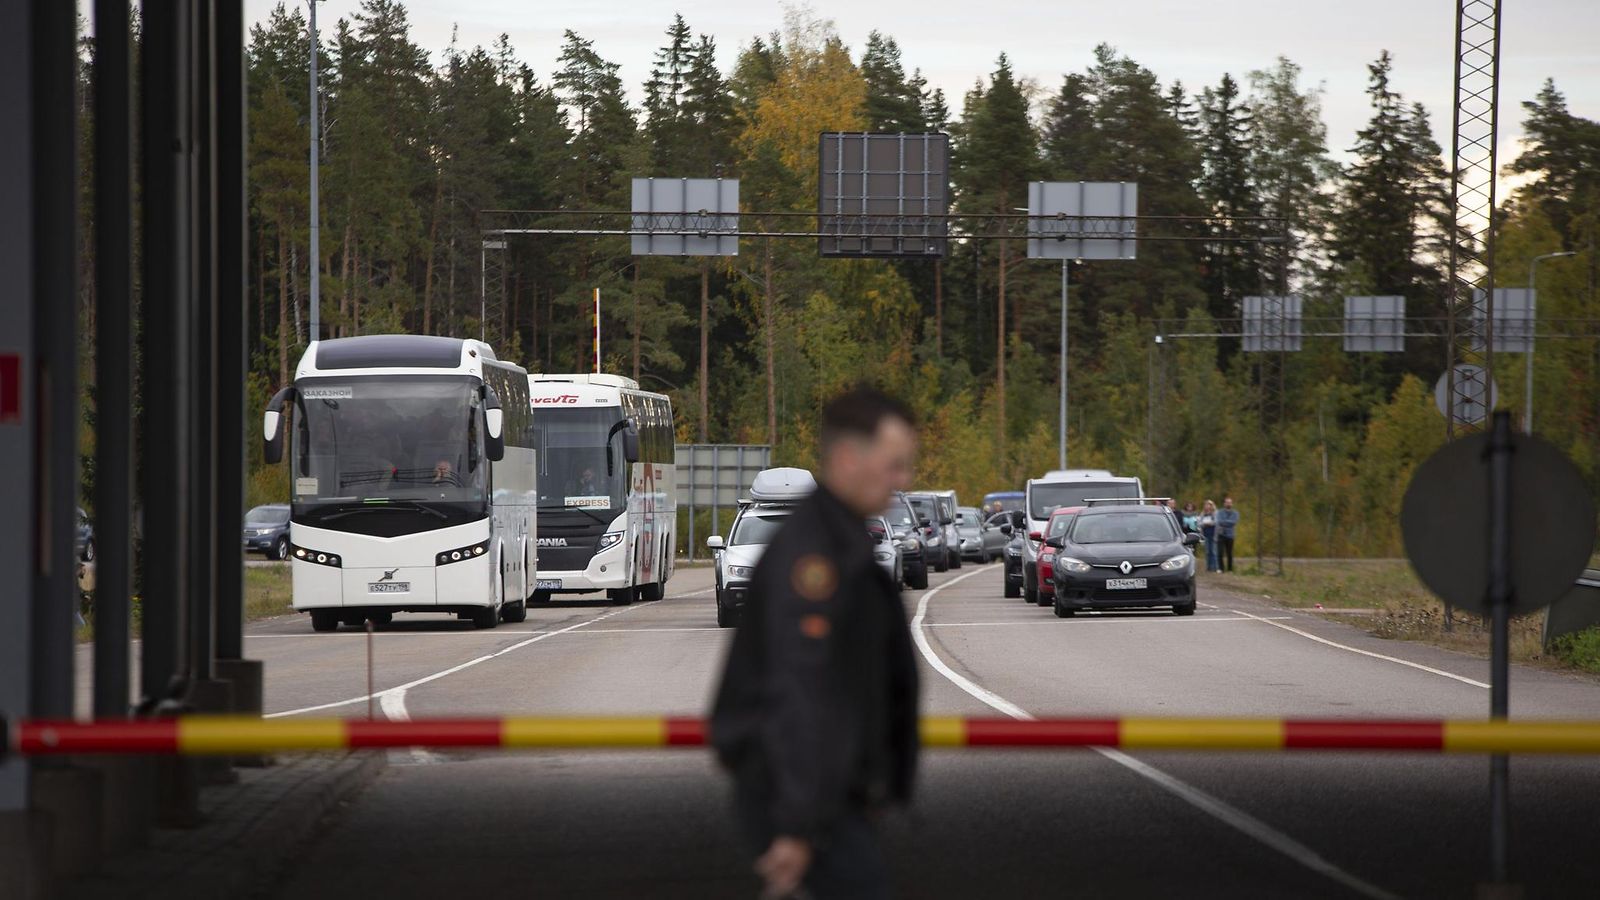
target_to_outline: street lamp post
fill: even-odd
[[[1060,355],[1059,366],[1059,427],[1058,468],[1066,470],[1067,462],[1068,399],[1068,290],[1069,260],[1063,259],[1061,263]]]
[[[1535,341],[1537,300],[1536,277],[1538,265],[1542,260],[1575,256],[1575,251],[1565,251],[1544,254],[1536,256],[1531,260],[1529,268],[1528,286],[1534,307],[1530,310],[1528,342],[1528,351],[1525,356],[1525,383],[1524,428],[1526,434],[1531,435],[1533,428],[1533,350]]]
[[[318,0],[309,0],[309,83],[310,103],[309,126],[310,137],[309,160],[309,204],[310,208],[309,239],[309,328],[311,341],[320,340],[320,215],[319,192],[319,143],[320,137],[318,71],[318,39],[316,9]]]

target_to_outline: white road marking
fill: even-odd
[[[546,634],[545,630],[529,630],[502,628],[492,630],[406,631],[378,630],[377,634],[386,638],[401,637],[504,637],[510,634]],[[353,631],[328,634],[305,633],[301,634],[254,634],[246,635],[246,640],[265,638],[270,639],[285,639],[324,640],[342,638],[365,639],[366,633]]]
[[[1358,893],[1375,900],[1399,900],[1395,895],[1337,867],[1312,849],[1239,809],[1169,774],[1116,749],[1096,746],[1091,749],[1168,791],[1189,804],[1309,869],[1347,886]],[[928,591],[921,597],[911,624],[915,643],[925,659],[934,669],[964,691],[994,709],[1012,718],[1029,721],[1037,718],[1020,707],[951,669],[934,651],[925,636],[925,620],[929,603],[942,589],[963,581],[971,575],[964,575],[944,583]]]
[[[595,623],[636,609],[645,608],[645,604],[613,609],[595,617],[558,630],[541,633],[492,653],[486,654],[449,668],[392,688],[339,701],[268,714],[263,718],[279,718],[358,704],[377,697],[382,702],[386,695],[398,693],[402,699],[400,707],[403,711],[403,695],[410,689],[456,673],[546,639],[580,629]]]
[[[1447,671],[1415,662],[1338,643],[1291,626],[1281,624],[1272,618],[1259,616],[1238,610],[1230,611],[1253,620],[1257,620],[1308,639],[1334,648],[1420,670],[1483,689],[1489,689],[1492,685]]]

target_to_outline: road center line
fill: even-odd
[[[1313,871],[1348,887],[1361,895],[1378,900],[1397,900],[1396,896],[1341,869],[1307,846],[1243,811],[1169,774],[1116,749],[1096,746],[1092,749],[1108,759],[1139,775],[1227,825]],[[930,601],[941,591],[985,570],[981,570],[945,582],[924,593],[919,601],[911,626],[916,645],[930,666],[961,689],[992,708],[1011,718],[1029,721],[1037,718],[1022,708],[954,671],[934,652],[925,634],[925,621]]]
[[[648,606],[650,604],[637,604],[613,609],[595,617],[561,629],[541,633],[492,653],[486,654],[457,665],[392,688],[339,701],[268,714],[264,718],[278,718],[358,704],[377,697],[388,715],[393,710],[404,711],[403,696],[408,690],[464,670],[546,639],[570,632],[621,614]],[[392,701],[385,700],[390,694],[399,694],[399,699]]]
[[[1476,680],[1444,670],[1408,660],[1358,648],[1336,642],[1316,635],[1298,628],[1283,624],[1268,617],[1257,616],[1240,610],[1230,610],[1236,614],[1277,627],[1313,641],[1338,649],[1416,669],[1484,689],[1490,689],[1490,684]]]

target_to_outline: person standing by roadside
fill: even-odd
[[[1219,571],[1233,572],[1234,567],[1234,545],[1240,514],[1234,507],[1234,500],[1230,497],[1225,497],[1222,509],[1216,513],[1216,521]]]
[[[857,387],[830,401],[822,411],[819,487],[789,515],[758,564],[715,700],[709,736],[720,762],[733,775],[738,818],[768,898],[882,898],[890,895],[888,871],[873,822],[883,808],[910,800],[918,756],[918,678],[911,636],[898,588],[876,562],[861,521],[886,509],[895,491],[909,488],[916,441],[912,415],[903,405],[874,390]]]
[[[1216,518],[1217,510],[1216,504],[1211,499],[1205,499],[1199,519],[1199,529],[1206,546],[1207,568],[1208,573],[1220,571],[1218,559],[1217,534]]]

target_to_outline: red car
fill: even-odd
[[[1054,591],[1053,564],[1056,553],[1054,548],[1044,545],[1044,541],[1060,536],[1064,533],[1076,514],[1086,507],[1062,507],[1053,511],[1048,519],[1044,532],[1031,532],[1028,537],[1038,545],[1036,580],[1038,587],[1034,596],[1026,598],[1042,606],[1053,604]]]

